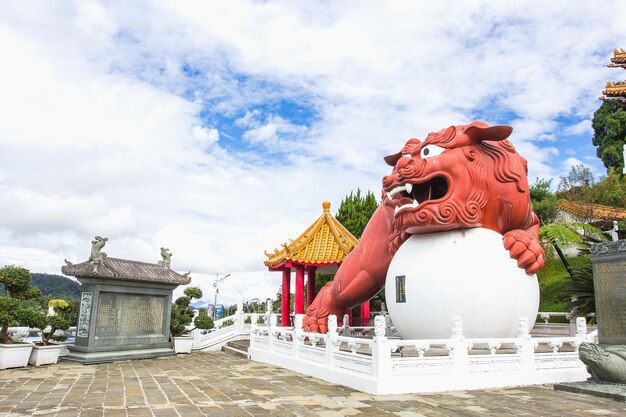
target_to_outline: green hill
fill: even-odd
[[[31,273],[32,278],[31,285],[32,285],[40,289],[42,296],[49,296],[52,298],[76,299],[80,298],[80,283],[63,276],[43,273]],[[4,287],[1,283],[0,286],[0,295],[5,295]]]
[[[54,297],[73,299],[76,299],[80,297],[80,284],[72,279],[63,276],[43,273],[32,273],[32,285],[38,287],[41,291],[42,295],[50,295]]]

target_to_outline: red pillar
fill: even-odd
[[[307,306],[311,305],[316,295],[315,290],[315,279],[316,271],[317,267],[313,266],[308,268],[307,275]]]
[[[290,286],[291,268],[285,268],[282,272],[282,291],[281,314],[281,326],[290,326]]]
[[[295,307],[294,305],[295,314],[304,314],[304,266],[296,266],[295,301]]]
[[[361,304],[360,317],[361,315],[361,322],[360,326],[369,326],[370,308],[370,302],[369,300]]]
[[[348,325],[351,326],[353,325],[353,316],[352,309],[349,309],[347,312],[349,318],[348,321]]]

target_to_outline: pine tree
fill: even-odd
[[[372,192],[368,191],[366,195],[362,197],[360,189],[357,189],[356,193],[352,192],[342,200],[335,218],[355,236],[360,239],[366,225],[378,206],[377,200]]]
[[[626,140],[626,106],[620,103],[613,101],[604,101],[600,107],[594,114],[592,121],[592,126],[594,130],[594,136],[592,142],[597,148],[596,152],[598,157],[601,158],[607,170],[613,166],[620,174],[624,166],[623,153],[623,147]]]

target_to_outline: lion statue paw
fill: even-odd
[[[312,332],[327,333],[328,327],[328,315],[335,315],[339,317],[342,313],[341,309],[337,307],[333,301],[333,297],[331,291],[332,282],[328,282],[318,293],[314,301],[308,309],[303,321],[303,329],[308,332]]]
[[[505,249],[509,251],[511,258],[517,260],[518,267],[523,268],[528,275],[536,274],[543,266],[544,262],[544,252],[535,234],[531,230],[514,229],[504,234],[503,241]]]

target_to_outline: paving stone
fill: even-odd
[[[552,385],[473,391],[459,391],[441,394],[376,396],[335,385],[280,368],[254,362],[220,352],[207,352],[150,360],[84,366],[62,363],[42,369],[33,367],[3,371],[0,375],[0,416],[15,417],[28,415],[58,417],[95,416],[118,417],[204,416],[223,417],[264,416],[351,416],[366,417],[370,416],[427,417],[529,416],[589,417],[626,415],[626,404],[606,398],[599,398],[586,394],[554,391]]]

